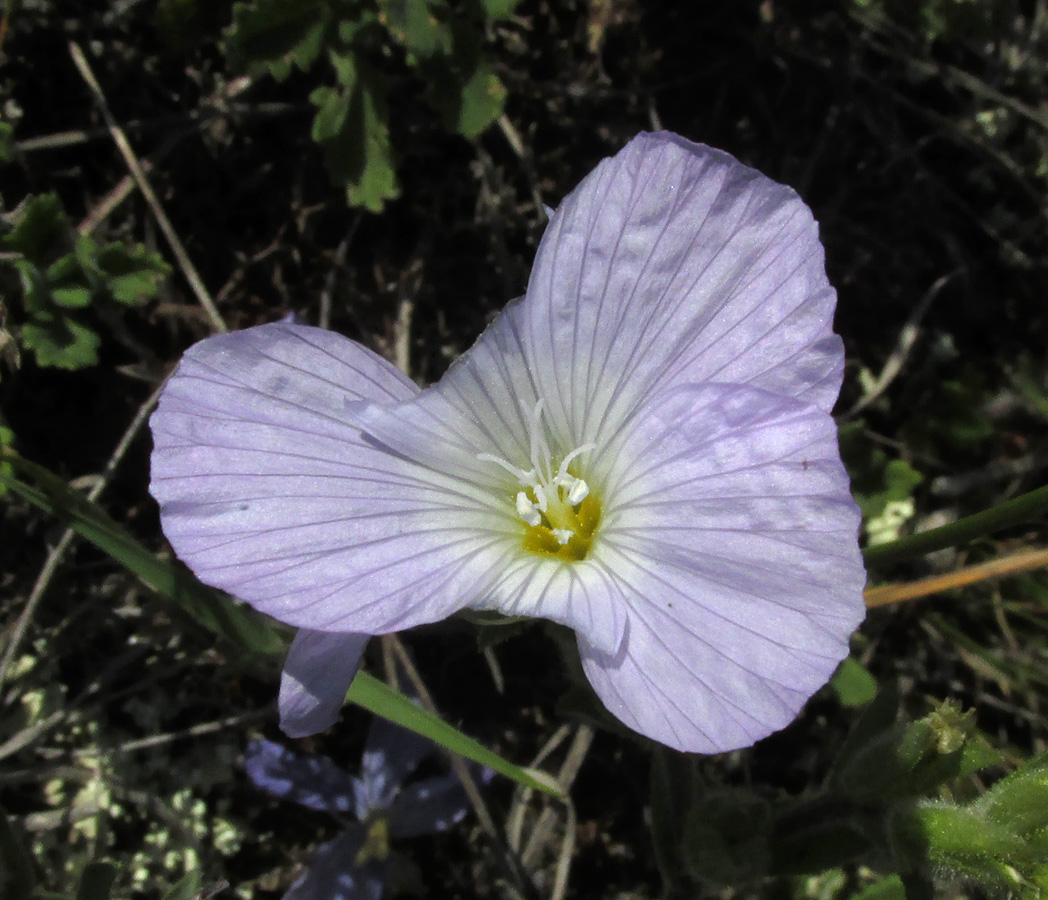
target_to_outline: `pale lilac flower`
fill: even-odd
[[[251,740],[245,755],[245,768],[252,783],[276,796],[318,810],[354,818],[339,836],[317,848],[309,868],[284,895],[287,900],[379,900],[388,881],[392,861],[389,840],[444,831],[464,816],[467,809],[466,795],[455,775],[434,776],[405,784],[406,779],[434,749],[429,740],[375,717],[368,734],[359,778],[352,776],[325,756],[300,755],[267,740]]]
[[[832,409],[844,371],[842,341],[831,330],[836,295],[827,281],[817,225],[798,195],[721,152],[666,134],[641,135],[601,164],[555,210],[537,253],[526,296],[510,305],[439,382],[423,391],[366,348],[334,334],[284,322],[208,339],[189,349],[154,414],[153,492],[171,545],[199,576],[302,630],[291,651],[282,694],[285,726],[308,732],[333,721],[367,636],[435,621],[465,607],[546,617],[575,629],[585,672],[607,708],[633,729],[679,749],[713,753],[746,745],[787,724],[848,652],[848,637],[863,617],[863,570],[857,540],[859,517],[838,452]]]

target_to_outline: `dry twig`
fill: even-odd
[[[78,44],[71,42],[68,49],[81,76],[91,91],[107,124],[108,129],[136,184],[148,203],[169,245],[179,267],[197,298],[207,313],[214,329],[219,332],[227,332],[228,328],[159,201],[126,137],[109,108],[107,100],[84,55]]]

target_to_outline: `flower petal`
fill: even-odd
[[[378,633],[444,618],[462,603],[430,589],[431,581],[459,561],[459,546],[432,516],[425,490],[399,460],[365,440],[346,414],[346,400],[398,401],[414,395],[418,389],[389,364],[356,343],[321,329],[279,323],[210,338],[191,347],[167,386],[151,421],[154,437],[151,491],[160,504],[163,529],[177,553],[204,582],[223,588],[283,622],[316,630]]]
[[[387,878],[388,861],[370,860],[362,866],[357,866],[355,861],[366,841],[366,831],[362,825],[353,824],[340,836],[318,847],[313,856],[308,869],[293,885],[284,896],[284,900],[379,900],[383,893]]]
[[[370,635],[339,632],[321,632],[299,629],[291,645],[282,672],[279,695],[280,727],[289,737],[299,738],[325,731],[337,722],[348,690],[360,666],[363,652]]]
[[[268,740],[257,739],[249,742],[245,755],[244,767],[250,779],[256,786],[269,792],[280,798],[292,801],[316,810],[334,813],[347,813],[354,809],[355,779],[327,757],[312,755],[300,755]]]
[[[389,808],[407,778],[425,758],[434,752],[436,748],[432,741],[410,730],[374,715],[369,729],[362,759],[360,780],[366,793],[369,810]]]
[[[723,382],[747,384],[809,401],[828,411],[837,397],[843,370],[842,343],[831,331],[836,296],[826,277],[823,252],[812,215],[794,191],[745,166],[727,154],[667,133],[639,135],[613,158],[602,161],[558,207],[540,243],[524,304],[528,364],[553,417],[571,424],[581,440],[594,440],[602,428],[621,422],[651,391],[683,383]]]
[[[378,446],[385,446],[430,484],[434,508],[445,503],[441,516],[446,533],[460,535],[461,568],[431,585],[473,608],[494,609],[509,615],[541,616],[586,632],[592,644],[612,653],[621,645],[626,626],[625,606],[620,590],[599,568],[539,556],[523,550],[524,524],[513,502],[521,485],[504,468],[477,458],[482,454],[498,457],[521,469],[531,468],[529,420],[537,400],[521,346],[522,305],[515,302],[502,313],[439,382],[408,401],[396,404],[352,403],[348,412],[354,423]],[[578,445],[566,428],[541,421],[546,436],[562,457]]]
[[[608,708],[632,728],[683,751],[718,752],[748,745],[787,724],[848,652],[848,637],[864,617],[864,571],[856,537],[860,515],[849,493],[847,476],[839,459],[833,418],[813,406],[743,386],[706,385],[673,390],[641,421],[619,457],[633,462],[618,473],[596,557],[626,593],[629,612],[628,638],[620,654],[601,653],[579,633],[585,673]]]
[[[390,812],[390,833],[393,838],[411,837],[445,831],[463,818],[468,808],[466,793],[456,775],[450,774],[423,779],[406,786],[395,800]]]

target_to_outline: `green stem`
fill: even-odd
[[[866,548],[863,553],[867,565],[884,564],[904,558],[924,554],[965,543],[1008,527],[1023,523],[1048,510],[1048,484],[994,507],[966,517],[948,525],[900,539],[890,543]]]

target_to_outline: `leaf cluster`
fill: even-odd
[[[861,863],[886,875],[875,892],[865,890],[855,896],[916,899],[931,896],[934,882],[957,878],[976,882],[993,891],[1033,900],[1041,896],[1048,868],[1048,756],[1035,757],[972,801],[957,801],[974,773],[1002,763],[1001,757],[976,729],[973,713],[948,700],[923,718],[911,721],[898,719],[899,695],[890,688],[879,693],[853,727],[819,792],[800,798],[769,797],[748,787],[715,785],[702,778],[694,762],[669,761],[665,754],[655,757],[652,774],[653,830],[660,860],[670,882],[735,887],[771,877],[813,876]]]
[[[78,234],[71,228],[58,195],[51,193],[30,197],[4,219],[0,249],[6,252],[5,261],[18,276],[24,319],[18,332],[22,346],[34,354],[37,364],[73,370],[97,364],[101,338],[92,319],[87,314],[90,308],[104,315],[106,308],[131,307],[144,298],[154,298],[169,268],[162,258],[141,245],[129,246],[119,242],[98,243],[90,235]]]
[[[332,83],[315,88],[308,97],[315,111],[310,135],[321,149],[332,183],[345,188],[348,204],[376,212],[399,195],[396,159],[390,136],[389,81],[397,74],[409,72],[446,130],[472,140],[501,114],[506,91],[484,46],[484,33],[491,23],[509,15],[517,0],[473,0],[462,5],[433,0],[252,0],[236,4],[224,46],[234,65],[256,74],[267,72],[281,82],[295,70],[307,71],[325,64]]]

